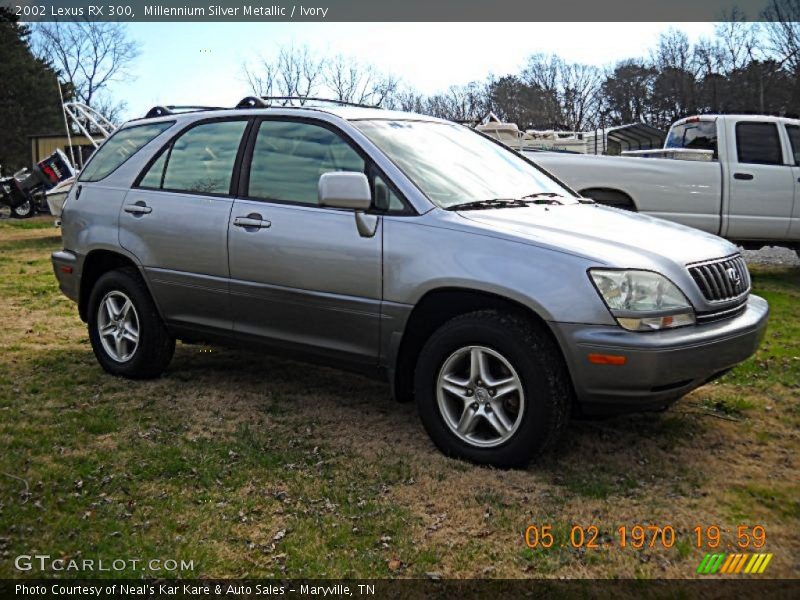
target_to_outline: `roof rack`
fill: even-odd
[[[379,109],[379,106],[356,103],[333,99],[299,96],[249,96],[242,99],[234,108],[238,109],[255,108],[266,108],[274,106],[301,108],[307,105],[309,106],[319,103],[325,103],[344,106]],[[197,112],[209,110],[231,110],[227,107],[184,105],[158,105],[150,109],[143,118],[147,119],[189,112]]]
[[[145,118],[151,118],[172,115],[177,113],[190,112],[195,112],[207,110],[221,110],[225,107],[201,106],[193,106],[171,105],[163,106],[159,105],[150,109],[145,116]]]
[[[299,96],[249,96],[242,99],[236,106],[237,109],[242,108],[264,108],[273,106],[277,103],[281,106],[296,106],[292,103],[300,102],[301,106],[307,103],[328,103],[342,106],[346,106],[366,108],[380,108],[379,106],[356,103],[340,100],[323,98]]]

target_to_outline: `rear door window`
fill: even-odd
[[[736,125],[736,138],[738,162],[749,164],[783,165],[783,158],[781,144],[777,124],[760,122],[741,122]]]
[[[119,130],[103,143],[90,160],[81,173],[78,181],[87,182],[96,182],[108,176],[148,143],[164,131],[173,125],[175,121],[169,121],[128,127]]]
[[[795,166],[800,166],[800,126],[788,125],[786,128],[790,139],[794,162]]]

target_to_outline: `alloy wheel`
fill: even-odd
[[[437,400],[440,413],[451,432],[464,442],[477,447],[494,447],[508,441],[519,428],[525,410],[525,396],[520,378],[510,362],[498,352],[484,346],[467,346],[459,349],[446,359],[437,378]]]
[[[139,343],[140,328],[138,315],[132,302],[126,294],[120,291],[112,291],[105,295],[98,308],[97,322],[99,335],[103,348],[110,358],[118,362],[123,363],[131,359],[137,350]]]

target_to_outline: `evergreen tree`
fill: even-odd
[[[0,87],[0,163],[6,176],[25,166],[30,167],[31,157],[29,135],[64,130],[64,125],[57,85],[57,73],[45,62],[34,57],[29,46],[30,29],[18,22],[18,18],[8,9],[0,6]]]

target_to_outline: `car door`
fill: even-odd
[[[735,124],[734,136],[737,154],[731,158],[729,173],[729,202],[728,227],[725,236],[737,240],[782,240],[787,236],[794,198],[795,179],[791,168],[784,160],[783,146],[777,122],[751,121],[740,121]]]
[[[203,329],[232,331],[233,323],[229,307],[228,282],[227,226],[233,204],[234,179],[233,175],[237,158],[242,150],[244,134],[249,122],[245,118],[202,121],[183,131],[157,155],[125,198],[119,217],[120,244],[135,255],[143,266],[152,292],[165,320],[172,325]]]
[[[794,204],[788,240],[800,240],[800,125],[787,125],[786,128],[790,144],[790,148],[792,153],[793,165],[792,169],[794,181]]]
[[[319,175],[332,171],[365,171],[367,161],[364,156],[335,129],[320,122],[282,118],[261,120],[253,134],[251,159],[244,162],[242,177],[243,196],[235,200],[229,226],[229,253],[231,280],[231,300],[237,334],[246,339],[255,339],[285,348],[313,353],[337,363],[375,364],[378,354],[381,293],[382,229],[379,216],[374,236],[360,235],[353,211],[319,207],[317,200]]]

